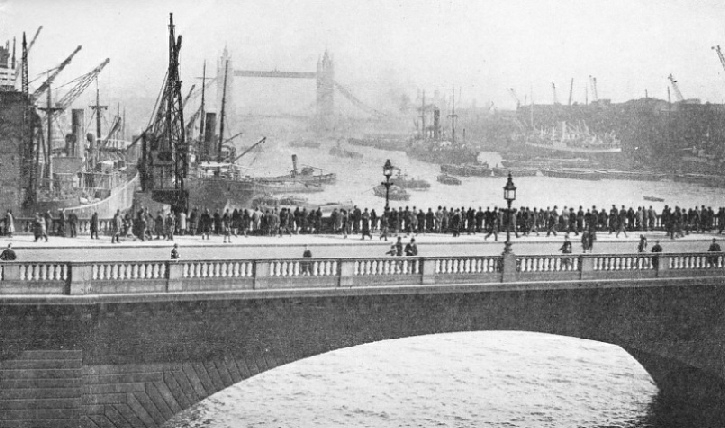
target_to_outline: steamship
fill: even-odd
[[[138,181],[135,169],[128,166],[134,154],[128,142],[120,138],[123,120],[116,115],[105,135],[101,134],[100,117],[96,116],[96,132],[84,135],[85,113],[84,109],[71,109],[71,131],[63,136],[53,135],[59,124],[64,124],[66,111],[108,63],[108,59],[89,72],[73,81],[74,85],[60,100],[51,100],[51,84],[62,68],[55,69],[35,91],[28,87],[27,44],[23,36],[22,59],[16,60],[14,41],[12,49],[8,43],[0,47],[0,143],[0,163],[2,167],[0,178],[0,206],[22,216],[42,212],[64,210],[68,213],[74,212],[81,218],[89,218],[94,211],[101,217],[110,217],[118,210],[126,210],[131,206]],[[95,112],[100,113],[99,101],[100,95],[97,89]],[[65,62],[69,62],[80,49],[79,46]]]

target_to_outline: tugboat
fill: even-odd
[[[284,182],[295,181],[310,184],[333,184],[336,180],[336,173],[322,173],[322,169],[310,166],[305,166],[300,170],[298,170],[297,161],[298,159],[296,154],[292,154],[292,163],[293,167],[289,175],[267,178],[263,181],[270,182]],[[316,170],[320,173],[315,174]]]

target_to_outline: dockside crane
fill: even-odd
[[[254,148],[263,143],[266,142],[266,136],[265,136],[246,150],[239,155],[234,158],[231,163],[235,163],[245,155],[254,149]]]
[[[103,62],[87,73],[69,82],[68,84],[75,83],[75,84],[60,100],[56,102],[56,106],[64,109],[70,106],[88,87],[97,77],[110,61],[107,57]]]
[[[44,26],[39,26],[34,36],[30,42],[26,47],[25,52],[26,56],[24,59],[21,55],[21,60],[16,64],[15,73],[15,78],[17,83],[18,77],[22,75],[23,68],[27,61],[27,54],[29,54],[30,50],[34,45],[40,33]]]
[[[61,63],[58,66],[51,70],[49,75],[45,82],[38,88],[34,91],[30,98],[34,101],[37,100],[50,86],[58,75],[72,60],[75,55],[82,49],[82,45],[78,45],[74,51]]]
[[[672,74],[671,73],[668,77],[675,95],[676,100],[679,102],[683,102],[684,98],[679,88],[679,86],[677,82],[674,78]]]
[[[725,57],[722,52],[721,49],[720,45],[715,45],[717,46],[712,46],[712,49],[716,51],[717,54],[721,64],[724,70],[725,70]]]

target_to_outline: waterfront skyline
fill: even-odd
[[[178,34],[183,36],[181,70],[186,89],[200,75],[202,62],[206,59],[214,76],[218,56],[227,45],[238,69],[313,71],[318,57],[327,49],[335,55],[337,80],[350,86],[373,104],[383,99],[381,94],[398,90],[414,97],[417,88],[450,92],[452,87],[460,88],[464,106],[476,99],[480,107],[491,101],[499,108],[511,108],[515,105],[507,90],[515,87],[521,99],[534,97],[535,103],[552,103],[551,82],[556,84],[560,102],[568,102],[570,78],[574,78],[573,102],[584,102],[585,83],[589,74],[598,78],[599,97],[620,101],[643,96],[646,88],[650,96],[667,99],[668,74],[674,74],[685,97],[720,103],[725,97],[725,74],[711,45],[725,43],[725,29],[721,24],[725,6],[713,1],[697,2],[670,1],[655,5],[645,1],[580,2],[564,1],[463,2],[427,1],[405,2],[258,2],[235,3],[228,0],[164,2],[92,2],[81,0],[58,2],[39,0],[20,2],[11,0],[0,3],[0,41],[22,36],[24,30],[30,39],[39,25],[45,26],[30,57],[31,79],[64,59],[79,43],[84,48],[57,81],[60,85],[87,71],[109,56],[112,60],[100,79],[115,96],[155,97],[166,69],[168,12],[173,12]]]

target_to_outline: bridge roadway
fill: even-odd
[[[394,240],[380,241],[377,236],[372,240],[361,241],[359,237],[351,235],[346,240],[340,235],[295,235],[280,237],[233,237],[232,244],[224,244],[222,236],[212,236],[209,241],[189,236],[177,236],[174,242],[179,243],[182,259],[295,258],[301,256],[305,245],[309,245],[314,257],[373,257],[385,255]],[[85,236],[71,239],[51,236],[49,242],[34,242],[31,236],[21,235],[10,240],[0,237],[0,248],[4,247],[6,241],[12,243],[22,261],[77,261],[164,260],[169,258],[172,241],[123,241],[119,244],[110,244],[110,237],[102,236],[100,240],[92,240]],[[503,249],[506,234],[501,234],[497,243],[492,237],[487,240],[480,234],[453,238],[449,235],[425,234],[416,236],[420,256],[456,256],[499,255]],[[672,242],[661,232],[647,232],[649,250],[659,238],[665,252],[697,252],[707,250],[711,238],[725,238],[715,234],[692,234]],[[563,234],[546,238],[543,233],[540,237],[532,236],[512,240],[515,252],[522,255],[545,254],[558,254],[563,240]],[[639,238],[639,233],[630,233],[627,238],[600,233],[594,249],[596,253],[635,253]],[[573,253],[581,253],[581,246],[577,236],[572,235]],[[404,246],[411,238],[402,235]]]

